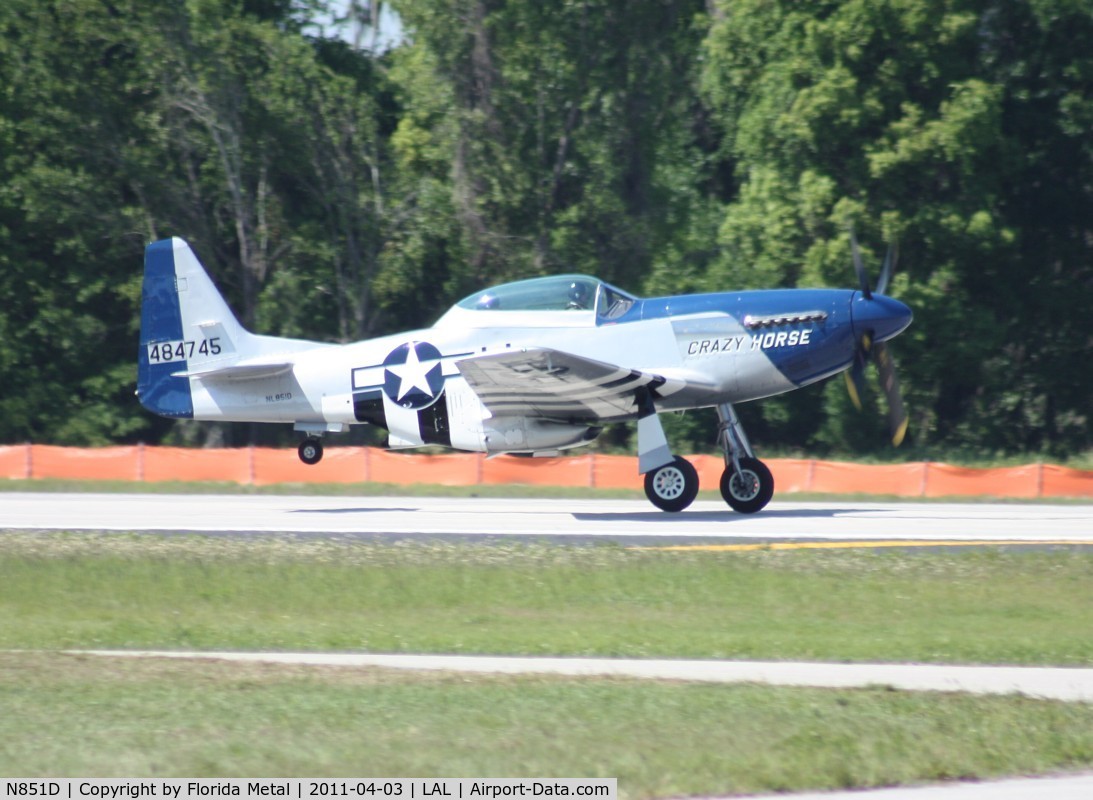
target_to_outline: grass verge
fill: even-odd
[[[739,553],[668,552],[527,543],[362,542],[310,538],[0,532],[0,648],[150,648],[351,650],[1054,664],[1093,665],[1093,557],[1087,549],[935,551],[766,551]],[[45,652],[0,653],[0,773],[48,776],[323,776],[618,777],[622,797],[637,798],[876,786],[955,778],[981,778],[1085,768],[1093,766],[1093,706],[1023,699],[871,690],[841,691],[590,679],[419,674],[379,670],[96,658]]]
[[[485,484],[469,486],[454,486],[427,484],[400,484],[376,482],[346,483],[285,483],[254,485],[223,481],[194,482],[172,481],[151,482],[107,480],[42,479],[0,479],[0,492],[82,493],[179,494],[239,494],[272,495],[451,497],[487,497],[600,498],[645,499],[637,479],[634,489],[599,489],[587,487],[534,486],[523,484]],[[711,499],[717,494],[709,492]]]
[[[672,552],[636,550],[604,545],[568,546],[528,543],[376,542],[267,536],[246,537],[12,532],[0,534],[0,648],[144,648],[477,653],[1093,666],[1093,552],[1076,547],[1029,550]]]
[[[36,653],[0,653],[0,773],[8,775],[125,777],[316,776],[618,777],[621,797],[641,798],[876,786],[954,778],[982,778],[1088,767],[1093,761],[1093,705],[1056,703],[1022,698],[900,693],[879,689],[836,691],[615,680],[408,674],[375,669],[343,669],[206,662],[142,661]]]
[[[256,486],[231,482],[158,482],[51,479],[0,479],[0,492],[174,494],[227,494],[414,497],[501,498],[585,498],[646,500],[639,479],[635,477],[635,489],[613,489],[516,484],[482,484],[470,486],[452,486],[427,484],[357,483],[287,483]],[[1026,498],[984,495],[931,497],[911,497],[887,494],[851,493],[834,495],[812,492],[776,493],[775,500],[784,502],[847,501],[882,503],[989,503],[1053,505],[1089,505],[1089,498],[1063,497]],[[718,490],[699,491],[698,499],[723,502]]]

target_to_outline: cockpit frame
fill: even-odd
[[[580,274],[566,274],[529,279],[498,285],[472,294],[457,303],[452,310],[461,309],[465,311],[503,311],[528,313],[541,312],[569,312],[592,311],[598,323],[614,321],[626,314],[639,299],[594,277]]]

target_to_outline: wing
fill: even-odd
[[[530,348],[524,350],[466,359],[457,362],[457,367],[493,416],[533,416],[557,419],[606,419],[632,416],[637,413],[636,392],[646,386],[655,396],[678,390],[683,384],[654,374],[617,366],[546,348]]]

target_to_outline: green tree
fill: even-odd
[[[708,272],[710,283],[845,285],[853,283],[846,227],[855,226],[871,263],[878,266],[886,245],[899,239],[902,269],[891,290],[916,309],[916,324],[895,344],[912,408],[912,437],[921,448],[939,444],[976,451],[1071,450],[1090,444],[1085,410],[1091,387],[1088,377],[1063,368],[1089,340],[1089,325],[1061,295],[1089,284],[1089,238],[1069,209],[1088,209],[1090,161],[1076,133],[1089,86],[1088,58],[1069,42],[1093,22],[1088,4],[1049,2],[1016,5],[955,0],[909,0],[802,3],[736,0],[719,4],[706,44],[703,88],[724,134],[724,156],[733,163],[740,190],[727,207],[720,236],[721,258]],[[812,441],[840,449],[862,449],[853,432],[873,423],[855,421],[833,385],[811,395]],[[1035,321],[1053,294],[1051,322]],[[1060,248],[1061,219],[1074,219]],[[1043,180],[1057,168],[1062,182]]]
[[[301,37],[296,4],[197,0],[169,7],[143,0],[113,3],[89,0],[61,4],[15,1],[0,9],[0,144],[0,297],[1,438],[83,444],[160,437],[174,426],[140,410],[133,396],[142,246],[166,235],[180,235],[191,240],[246,321],[270,332],[345,339],[360,336],[373,324],[371,278],[384,243],[380,98],[385,91],[367,55]]]
[[[874,273],[889,245],[898,240],[902,258],[890,291],[914,307],[917,322],[894,344],[912,414],[912,456],[961,451],[1066,455],[1088,448],[1093,374],[1082,367],[1093,336],[1086,309],[1093,291],[1093,54],[1093,11],[1088,0],[809,0],[663,0],[637,4],[611,0],[457,0],[396,2],[410,41],[383,56],[311,33],[333,5],[323,0],[188,0],[166,6],[146,0],[11,0],[0,7],[0,439],[92,443],[193,435],[142,411],[132,396],[142,246],[175,234],[190,239],[245,321],[263,332],[344,341],[428,324],[456,298],[493,281],[564,271],[591,272],[644,294],[776,286],[853,285],[847,227],[853,224]],[[882,415],[852,413],[839,383],[743,408],[753,438],[762,445],[865,451],[882,447]],[[712,422],[702,413],[669,425],[678,443],[712,444]]]
[[[686,217],[696,191],[692,181],[675,179],[674,166],[686,164],[696,150],[692,127],[694,52],[701,38],[698,2],[623,3],[604,0],[548,4],[463,0],[441,3],[407,0],[396,4],[413,42],[401,55],[414,87],[426,87],[424,107],[409,99],[396,136],[401,145],[432,157],[415,161],[450,186],[452,212],[462,233],[465,268],[449,282],[463,292],[496,280],[563,271],[586,271],[640,289],[661,249],[681,237],[676,224]]]
[[[133,38],[136,34],[120,10],[102,2],[43,3],[14,0],[0,9],[0,154],[0,440],[101,444],[135,435],[149,424],[133,403],[135,320],[135,301],[139,293],[139,252],[151,229],[142,205],[149,189],[141,165],[147,162],[142,113],[148,106],[138,87]]]

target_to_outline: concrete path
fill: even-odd
[[[106,656],[208,659],[306,665],[353,667],[381,667],[397,669],[513,674],[547,674],[571,676],[607,676],[670,680],[737,683],[746,682],[788,686],[843,688],[882,686],[911,691],[950,691],[980,694],[1021,694],[1031,697],[1069,701],[1093,702],[1093,669],[883,664],[851,664],[653,659],[564,658],[536,657],[328,653],[276,653],[149,651],[72,651]]]

